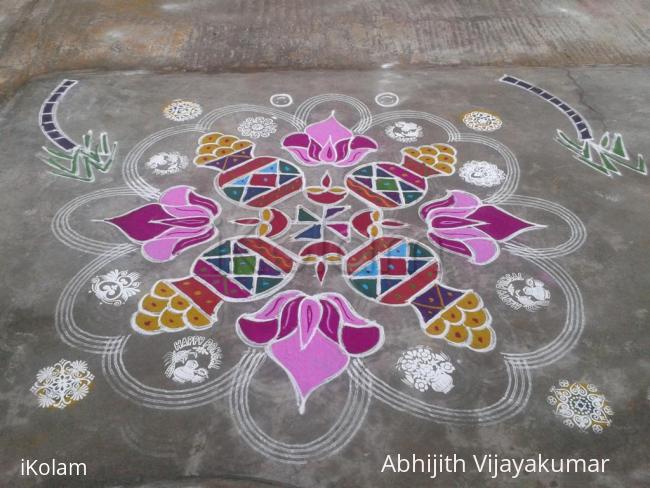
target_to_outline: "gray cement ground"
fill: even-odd
[[[604,457],[612,459],[606,474],[537,474],[513,481],[505,475],[496,481],[474,472],[440,477],[437,486],[563,486],[634,487],[648,484],[648,454],[642,447],[648,435],[647,282],[648,177],[624,169],[621,176],[607,177],[576,160],[553,139],[557,128],[573,135],[568,119],[547,102],[522,90],[497,82],[504,69],[440,69],[431,70],[340,71],[217,75],[155,75],[139,72],[119,74],[65,73],[78,81],[59,109],[59,123],[69,135],[105,131],[119,144],[119,155],[113,167],[91,184],[54,176],[35,157],[46,140],[36,124],[40,105],[62,78],[61,74],[34,80],[14,95],[2,113],[1,133],[3,229],[1,247],[3,267],[2,364],[2,486],[429,486],[427,475],[379,473],[387,454],[457,453],[469,459],[473,453],[495,453],[501,456]],[[397,109],[427,111],[450,121],[467,134],[458,115],[480,107],[500,114],[504,127],[490,135],[515,153],[521,173],[516,193],[557,203],[574,213],[587,229],[587,241],[572,253],[554,259],[575,281],[584,302],[584,331],[568,350],[550,364],[530,369],[530,398],[513,400],[520,407],[513,416],[488,425],[478,417],[461,426],[441,419],[422,420],[389,407],[374,395],[359,430],[334,455],[295,466],[259,453],[239,433],[226,396],[199,407],[169,411],[143,406],[141,399],[124,399],[99,355],[90,353],[55,326],[57,302],[68,282],[96,256],[68,248],[54,238],[50,225],[58,210],[74,198],[100,189],[124,186],[124,165],[136,143],[152,133],[178,124],[162,117],[162,107],[177,97],[200,102],[205,112],[239,102],[268,107],[271,93],[291,92],[296,105],[312,96],[333,91],[359,98],[376,115],[392,110],[375,105],[374,95],[387,90],[401,95]],[[365,362],[374,374],[399,390],[437,406],[456,409],[481,408],[498,400],[508,384],[502,353],[534,351],[561,335],[568,302],[549,275],[507,251],[493,264],[480,268],[438,249],[447,284],[479,291],[492,314],[499,341],[496,350],[483,354],[455,348],[422,335],[411,312],[354,299],[355,309],[385,326],[387,344]],[[648,70],[640,68],[517,69],[507,72],[545,87],[580,111],[590,121],[594,133],[622,132],[629,153],[647,152]],[[251,387],[253,416],[261,428],[279,441],[305,443],[326,431],[343,408],[347,387],[345,375],[314,393],[305,416],[298,416],[286,375],[267,359]],[[135,251],[97,269],[101,274],[118,267],[142,274],[141,293],[119,308],[99,304],[85,280],[73,308],[74,321],[85,332],[109,337],[133,334],[128,323],[137,301],[159,278],[184,276],[192,260],[206,248],[206,243],[183,254],[171,264],[151,264]],[[547,402],[550,387],[563,378],[596,384],[615,411],[611,426],[599,435],[568,429]],[[88,397],[64,410],[40,409],[29,390],[39,369],[63,358],[85,360],[96,378]],[[256,212],[237,208],[216,195],[205,169],[191,167],[174,176],[154,176],[143,164],[153,152],[173,150],[192,156],[198,133],[179,134],[157,142],[136,160],[140,175],[157,188],[187,183],[220,203],[225,211],[217,225],[221,236],[233,235],[237,228],[226,221]],[[448,395],[419,393],[402,384],[394,365],[402,350],[423,343],[448,354],[456,364],[455,387]],[[127,370],[141,383],[170,392],[180,388],[162,375],[162,357],[182,333],[131,337],[124,355]],[[543,277],[552,291],[551,306],[537,313],[510,310],[498,299],[493,285],[501,275],[517,270]],[[72,228],[91,239],[117,244],[128,242],[118,230],[96,221],[140,206],[144,201],[136,195],[95,200],[79,207],[69,218]],[[219,323],[203,334],[216,339],[224,348],[223,372],[237,363],[246,349],[233,332],[237,315],[256,310],[265,300],[223,308]],[[525,219],[547,225],[547,229],[526,234],[521,242],[533,248],[558,246],[570,236],[566,222],[544,211],[513,205],[508,210]],[[21,458],[53,458],[88,462],[87,479],[26,478],[19,475]],[[457,142],[460,160],[487,159],[503,164],[494,150],[476,144]],[[309,119],[314,122],[334,108],[340,120],[352,126],[359,115],[347,105],[337,102],[321,104]],[[480,194],[482,189],[465,184],[456,174],[432,185],[427,199],[441,197],[447,189],[460,188]],[[387,159],[404,145],[386,138],[381,124],[365,133],[379,141]],[[320,291],[310,269],[302,267],[290,288]],[[217,120],[212,129],[234,134],[238,123],[251,113],[236,113]],[[281,123],[277,134],[259,142],[265,153],[280,155],[279,140],[290,129]],[[326,278],[323,290],[345,290],[336,268]],[[444,138],[441,130],[421,120],[427,140]],[[417,227],[415,209],[393,214]],[[323,167],[306,169],[309,184],[317,183]],[[302,197],[297,197],[278,206],[289,214]],[[423,228],[403,232],[427,243]],[[333,177],[340,182],[345,171],[333,170]]]
[[[650,11],[647,1],[490,1],[178,2],[0,0],[0,203],[2,207],[0,327],[0,486],[287,487],[427,486],[482,487],[638,487],[650,485],[647,448],[650,363],[648,359],[648,176],[624,168],[611,178],[582,163],[554,140],[557,129],[576,137],[568,117],[534,94],[497,81],[505,72],[537,84],[568,103],[589,121],[596,143],[605,132],[622,134],[629,155],[648,154]],[[177,151],[192,159],[201,130],[162,135],[141,152],[141,141],[155,133],[184,124],[163,118],[162,109],[176,98],[200,103],[204,114],[234,104],[251,104],[270,111],[270,95],[290,92],[294,103],[283,110],[292,115],[303,101],[328,92],[360,99],[378,123],[364,133],[378,142],[381,150],[362,161],[395,160],[404,144],[389,138],[383,130],[392,122],[380,116],[391,111],[422,111],[449,121],[463,134],[486,136],[500,143],[488,147],[483,140],[457,140],[458,167],[470,160],[489,160],[508,173],[498,204],[515,215],[547,227],[521,235],[519,243],[541,251],[522,257],[504,247],[497,261],[480,267],[437,247],[446,285],[477,290],[491,314],[498,341],[495,350],[481,354],[423,335],[412,309],[379,306],[350,293],[337,267],[330,269],[322,287],[313,279],[313,268],[301,266],[289,289],[342,292],[360,314],[385,326],[384,347],[362,362],[377,379],[371,387],[345,373],[310,396],[305,416],[298,414],[288,376],[268,358],[250,382],[250,412],[267,439],[248,435],[236,411],[239,386],[225,373],[236,370],[248,350],[234,331],[239,314],[258,310],[267,300],[223,306],[217,323],[206,331],[141,336],[128,323],[140,300],[157,280],[185,276],[193,260],[220,239],[249,231],[228,221],[258,214],[229,203],[213,186],[213,172],[192,165],[175,175],[157,176],[144,165],[158,151]],[[219,238],[186,251],[169,264],[149,263],[119,230],[100,221],[145,204],[135,172],[156,190],[186,183],[220,204]],[[605,474],[543,473],[493,479],[469,466],[468,473],[444,474],[434,481],[421,473],[380,473],[386,454],[498,455],[502,457],[610,458]],[[45,98],[65,78],[79,80],[57,109],[60,126],[75,141],[90,129],[120,143],[115,164],[90,183],[54,176],[38,158],[43,146],[54,148],[38,127],[38,113]],[[601,435],[565,426],[546,399],[560,379],[595,384],[615,411]],[[178,385],[163,375],[164,357],[178,338],[195,335],[213,338],[223,347],[223,364],[203,385]],[[87,397],[63,409],[43,409],[30,389],[40,369],[62,359],[86,361],[95,378]],[[395,365],[403,350],[421,344],[448,355],[455,367],[452,391],[420,393],[404,384]],[[534,313],[508,308],[497,296],[494,283],[505,273],[522,272],[543,280],[551,293],[550,305]],[[92,277],[116,269],[140,272],[140,292],[119,307],[103,304],[90,291]],[[87,477],[20,476],[22,458],[87,462]],[[496,191],[468,184],[456,174],[432,180],[425,201],[441,197],[449,189],[463,189],[486,199]],[[478,108],[495,112],[504,122],[499,131],[478,134],[463,125],[461,114]],[[349,104],[331,101],[315,107],[307,122],[318,121],[332,112],[350,128],[360,116]],[[256,140],[256,153],[293,158],[279,146],[283,135],[296,130],[280,117],[276,134]],[[410,224],[402,233],[431,247],[415,207],[385,214]],[[212,129],[234,134],[245,117],[269,113],[240,108],[215,120]],[[448,141],[447,134],[430,119],[416,118],[424,133],[413,145]],[[342,413],[354,412],[349,428],[337,442],[318,442]],[[121,190],[81,202],[69,215],[61,211],[73,199],[116,187]],[[380,92],[396,92],[400,102],[393,108],[380,107],[373,99]],[[277,206],[290,215],[306,200],[299,194]],[[317,184],[325,167],[302,168],[310,185]],[[356,411],[347,405],[348,384],[356,386]],[[385,398],[388,388],[411,398],[400,403]],[[343,183],[345,169],[329,169],[336,185]],[[301,247],[286,236],[278,242],[296,253]],[[361,211],[365,205],[350,196],[343,203]],[[130,337],[126,343],[108,342],[111,337]],[[545,201],[516,200],[511,193]],[[506,358],[523,353],[527,363]],[[517,160],[506,162],[507,149]]]
[[[195,0],[145,1],[123,0],[68,0],[64,3],[48,0],[1,0],[0,8],[0,97],[5,97],[30,78],[55,71],[82,69],[112,70],[145,68],[158,71],[245,71],[289,69],[372,69],[387,64],[400,67],[453,65],[458,66],[578,66],[601,64],[624,64],[647,65],[649,59],[650,29],[650,11],[646,0],[617,0],[613,2],[594,0],[437,0],[332,0],[328,1],[256,0],[233,2],[226,0]]]

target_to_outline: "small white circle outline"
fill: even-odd
[[[273,106],[278,107],[287,107],[293,104],[293,99],[291,95],[286,93],[276,93],[278,94],[273,94],[269,99],[269,101]],[[279,98],[282,97],[286,97],[288,98],[288,102],[283,104],[275,102],[274,100],[275,98]]]
[[[382,107],[393,107],[399,104],[399,96],[396,94],[392,92],[382,92],[378,94],[377,94],[374,100],[376,104]],[[394,98],[394,102],[384,103],[380,102],[381,97],[390,97]]]

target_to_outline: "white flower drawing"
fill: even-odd
[[[136,295],[139,291],[140,282],[137,281],[140,277],[139,273],[126,271],[113,270],[106,274],[94,277],[91,281],[91,288],[90,293],[94,293],[97,298],[103,303],[119,306],[126,302],[129,297]]]
[[[70,363],[70,371],[76,374],[83,374],[86,370],[87,372],[87,362],[81,360],[77,360]]]
[[[238,127],[238,131],[244,136],[255,138],[266,138],[277,131],[277,124],[273,119],[261,116],[251,117],[245,119]]]
[[[604,428],[612,425],[609,417],[614,414],[613,409],[608,405],[605,397],[593,384],[575,383],[571,384],[566,380],[559,380],[559,387],[551,386],[550,391],[554,396],[547,396],[547,402],[555,408],[555,414],[564,419],[563,423],[569,427],[576,427],[582,432],[592,431],[600,434]]]
[[[470,129],[481,132],[491,132],[499,129],[502,125],[502,120],[496,115],[483,111],[472,111],[464,114],[463,119],[464,124]]]
[[[200,105],[194,102],[178,99],[177,99],[165,107],[163,111],[164,116],[169,119],[175,121],[186,121],[191,120],[197,117],[202,113],[202,109]]]
[[[506,176],[505,172],[492,163],[485,161],[471,161],[464,164],[459,171],[459,176],[468,183],[483,187],[493,187],[499,185],[504,181]]]
[[[396,368],[405,374],[402,379],[404,383],[421,392],[426,392],[430,387],[433,391],[447,393],[453,388],[453,379],[451,375],[455,369],[447,355],[440,353],[435,353],[427,347],[419,345],[404,352],[400,357],[397,362]]]
[[[38,382],[45,382],[49,381],[54,377],[55,373],[54,367],[50,366],[43,368],[38,372],[36,377]]]
[[[36,381],[30,390],[33,394],[37,396],[39,406],[43,408],[57,408],[62,409],[75,402],[82,400],[89,392],[89,388],[95,376],[88,371],[87,364],[83,361],[76,361],[72,362],[62,359],[54,365],[42,368],[36,375]]]
[[[146,167],[152,170],[155,175],[163,175],[174,174],[179,172],[187,167],[189,161],[187,157],[177,152],[161,152],[151,157],[145,164]]]

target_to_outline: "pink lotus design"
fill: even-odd
[[[367,153],[378,149],[377,143],[368,137],[357,135],[336,120],[333,113],[327,119],[307,126],[305,132],[290,134],[283,139],[282,144],[294,157],[297,161],[310,166],[325,164],[331,164],[342,167],[350,166],[359,163]]]
[[[461,255],[467,256],[472,263],[479,265],[485,265],[495,260],[500,252],[499,242],[506,241],[525,231],[541,226],[522,220],[495,206],[483,204],[479,198],[470,193],[458,190],[453,190],[444,197],[426,204],[420,207],[420,215],[427,223],[429,227],[428,237],[436,245],[442,248]]]
[[[290,290],[279,294],[272,299],[258,312],[240,317],[237,324],[238,333],[244,342],[252,346],[265,346],[266,353],[286,371],[295,390],[300,414],[304,413],[307,399],[313,391],[340,375],[347,367],[351,357],[362,357],[373,353],[383,344],[384,336],[382,327],[357,315],[345,298],[337,293],[324,293],[309,297],[300,291]]]
[[[156,262],[162,262],[171,260],[184,250],[209,240],[216,236],[217,232],[213,225],[213,221],[220,211],[219,206],[212,200],[195,193],[192,187],[182,185],[167,189],[160,197],[159,202],[145,205],[122,215],[105,220],[119,228],[132,240],[142,244],[142,254],[148,260]]]

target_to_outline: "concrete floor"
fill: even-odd
[[[0,234],[4,315],[0,319],[0,439],[0,486],[393,487],[397,486],[640,487],[650,483],[647,451],[650,363],[647,358],[648,225],[648,176],[624,167],[610,177],[580,161],[554,138],[558,129],[574,139],[577,132],[568,117],[535,93],[497,81],[506,73],[547,89],[588,121],[596,146],[605,132],[622,134],[630,161],[648,150],[648,8],[645,2],[492,2],[345,2],[307,7],[281,2],[210,3],[92,2],[67,3],[6,1],[0,32],[4,104],[0,113],[0,190],[4,232]],[[520,248],[504,242],[497,260],[482,267],[431,243],[415,206],[384,213],[410,225],[398,232],[434,249],[444,271],[442,283],[481,294],[499,341],[491,352],[475,352],[423,334],[412,308],[378,305],[350,292],[339,267],[331,267],[321,287],[311,266],[301,265],[288,289],[343,293],[359,314],[384,326],[384,347],[311,394],[305,415],[299,415],[288,374],[267,357],[257,370],[244,369],[251,352],[234,331],[239,315],[256,311],[270,299],[223,305],[216,324],[202,332],[185,331],[147,336],[134,332],[129,319],[157,280],[186,276],[194,259],[225,237],[254,232],[230,221],[258,213],[232,204],[213,187],[213,171],[192,165],[175,174],[157,175],[146,164],[155,153],[176,151],[192,159],[198,136],[210,130],[241,136],[237,127],[250,115],[276,116],[277,132],[255,140],[257,153],[293,159],[280,143],[308,99],[334,92],[357,100],[327,97],[306,116],[306,124],[334,115],[350,128],[369,110],[365,134],[380,146],[362,162],[397,161],[400,148],[447,141],[459,150],[455,174],[432,179],[424,202],[440,198],[451,188],[471,192],[524,220],[545,226],[515,238]],[[186,184],[220,204],[216,239],[191,248],[169,263],[149,263],[120,230],[101,221],[156,200],[155,191]],[[610,458],[605,474],[540,473],[494,479],[469,467],[468,473],[442,474],[435,482],[422,473],[380,473],[386,455],[496,454],[501,457]],[[119,143],[115,163],[91,183],[53,175],[36,156],[53,147],[37,124],[44,99],[65,78],[79,80],[60,102],[57,113],[59,126],[76,142],[89,129]],[[601,434],[567,427],[547,399],[561,379],[595,385],[615,412]],[[94,379],[87,397],[63,409],[40,408],[31,389],[39,370],[62,359],[86,361]],[[196,335],[214,339],[223,349],[222,365],[203,384],[177,384],[163,374],[165,356],[179,338]],[[455,367],[452,390],[419,392],[405,384],[395,365],[403,352],[419,344],[448,356]],[[550,304],[535,312],[507,307],[494,288],[500,277],[516,271],[535,277],[550,291]],[[115,269],[140,273],[139,293],[118,307],[103,303],[91,291],[91,279]],[[52,458],[88,464],[87,478],[20,476],[21,458],[48,460]],[[489,160],[506,174],[496,187],[477,187],[461,177],[460,167],[470,160]],[[482,109],[498,115],[504,124],[494,132],[474,132],[462,122],[463,113]],[[194,120],[179,123],[163,117],[163,109],[176,98],[197,102],[204,112]],[[415,142],[401,143],[384,131],[398,119],[419,123],[424,134]],[[250,414],[263,435],[253,434],[240,413],[241,391],[250,391]],[[326,167],[295,164],[305,173],[308,185],[317,185]],[[274,206],[290,215],[307,200],[300,194]],[[288,92],[294,103],[281,109],[270,105],[271,95]],[[374,98],[385,91],[400,97],[394,107],[381,107]],[[327,440],[327,433],[340,417],[350,417],[349,426]],[[302,245],[289,239],[295,230],[276,241],[296,254]],[[328,167],[336,186],[352,168]],[[350,195],[342,203],[360,211],[368,206]],[[160,73],[165,70],[220,71],[212,73]],[[635,64],[639,66],[576,66],[583,64]],[[343,246],[350,250],[364,242],[357,238]],[[239,378],[256,372],[245,389]]]
[[[160,71],[245,71],[265,69],[371,69],[385,65],[401,67],[453,65],[466,66],[572,66],[604,64],[648,65],[650,50],[650,8],[646,0],[618,0],[614,2],[595,0],[450,0],[432,1],[378,0],[282,1],[254,0],[235,2],[223,0],[167,1],[102,0],[67,0],[65,4],[49,0],[1,0],[0,5],[0,97],[8,96],[16,87],[35,76],[57,71],[84,69],[106,70],[145,69]]]

